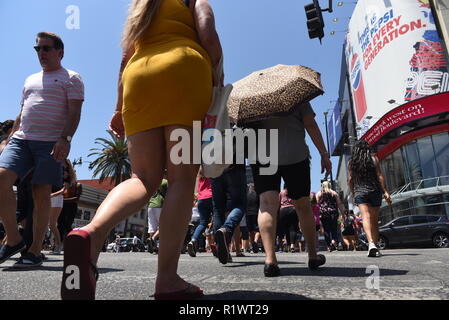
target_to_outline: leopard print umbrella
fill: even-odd
[[[321,83],[319,73],[307,67],[296,65],[277,65],[273,67],[255,72],[233,84],[234,88],[227,103],[229,115],[232,121],[240,126],[250,122],[256,121],[287,114],[293,111],[294,107],[311,100],[317,96],[324,93]]]

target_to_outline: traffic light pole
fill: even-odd
[[[320,11],[326,11],[330,13],[334,12],[333,11],[332,6],[332,0],[329,0],[329,7],[327,9],[323,9]]]

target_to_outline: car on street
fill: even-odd
[[[384,249],[395,246],[426,245],[432,245],[437,248],[449,248],[449,221],[445,216],[429,215],[411,215],[399,217],[387,223],[379,228],[379,240],[378,245],[380,249]]]
[[[133,245],[133,238],[120,238],[120,252],[131,252],[129,251],[138,252],[143,252],[147,249],[146,248],[143,242],[139,239],[138,238],[138,242],[136,246]],[[116,243],[114,242],[108,244],[107,247],[107,251],[111,252],[115,252]]]

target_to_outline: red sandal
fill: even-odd
[[[188,283],[188,285],[185,289],[173,292],[165,293],[156,293],[153,295],[155,300],[187,300],[196,299],[201,297],[204,295],[203,290],[198,287]]]
[[[73,229],[67,236],[64,242],[64,259],[63,276],[61,286],[61,296],[62,300],[95,300],[95,295],[96,283],[98,279],[98,272],[95,266],[92,264],[90,256],[91,250],[91,242],[89,233],[83,230],[77,229]]]

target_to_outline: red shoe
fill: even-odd
[[[213,255],[213,256],[218,257],[218,255],[216,245],[217,244],[213,243],[211,244],[210,245],[211,251]]]
[[[68,234],[64,242],[64,269],[61,287],[61,296],[62,300],[94,300],[95,298],[96,281],[98,280],[98,272],[96,268],[91,262],[90,254],[91,250],[91,240],[88,232],[79,229],[75,229]]]
[[[196,299],[201,297],[204,295],[203,290],[198,287],[188,283],[188,284],[187,288],[175,292],[154,294],[154,299],[157,300],[187,300]]]

